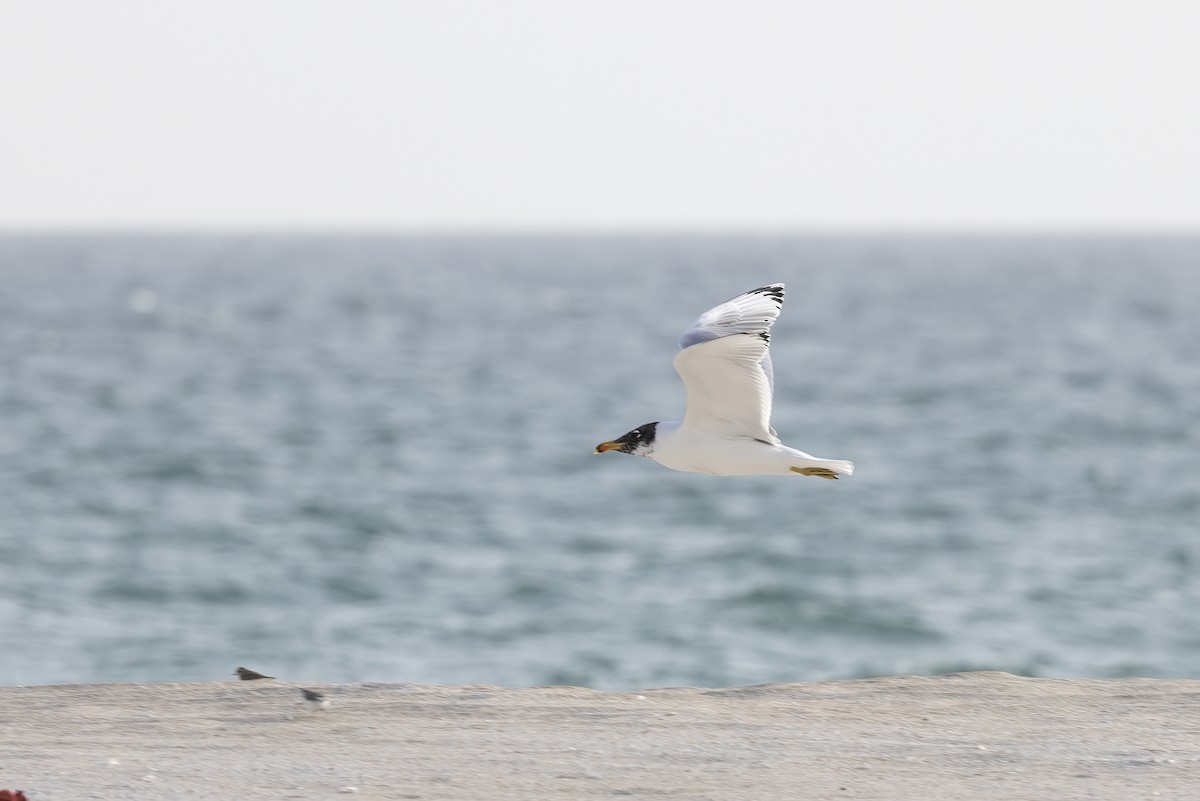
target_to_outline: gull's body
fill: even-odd
[[[240,680],[246,681],[255,680],[274,679],[275,677],[265,675],[243,667],[238,667],[233,675],[237,675]]]
[[[769,351],[770,329],[782,309],[784,284],[774,284],[754,289],[706,312],[682,336],[674,364],[687,389],[687,407],[683,421],[648,423],[596,448],[597,454],[610,450],[648,457],[671,469],[717,475],[813,475],[830,479],[854,473],[851,461],[822,459],[784,445],[769,424],[773,389],[773,374]]]

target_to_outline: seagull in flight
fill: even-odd
[[[682,422],[650,422],[596,447],[595,454],[611,451],[648,457],[673,470],[725,476],[738,475],[801,475],[832,479],[854,473],[851,461],[822,459],[784,445],[769,424],[773,390],[773,372],[769,353],[770,329],[781,313],[785,284],[777,283],[753,289],[705,312],[683,333],[674,365],[685,385],[688,401]]]

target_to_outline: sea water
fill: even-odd
[[[584,685],[602,689],[750,683],[978,669],[1057,677],[1200,676],[1200,239],[1139,237],[535,235],[7,235],[0,237],[0,683],[216,681],[241,665],[292,680]],[[679,334],[704,310],[749,288],[784,280],[788,297],[772,340],[776,385],[773,424],[785,443],[822,457],[854,460],[856,475],[836,482],[798,476],[721,478],[672,472],[648,460],[591,450],[647,421],[681,419],[685,395],[671,364]]]

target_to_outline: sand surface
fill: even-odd
[[[1001,673],[970,673],[936,677],[903,677],[720,689],[678,688],[614,694],[570,687],[518,689],[390,684],[322,685],[277,681],[147,685],[115,684],[0,688],[0,788],[23,789],[32,801],[96,799],[306,799],[326,797],[474,801],[642,798],[699,801],[765,801],[772,799],[986,800],[1053,799],[1200,799],[1200,681],[1131,680],[1101,681],[1027,679]],[[300,685],[323,691],[333,702],[328,710],[310,711],[300,698]]]

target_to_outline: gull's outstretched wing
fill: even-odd
[[[769,330],[781,312],[785,286],[781,283],[761,287],[734,298],[704,313],[682,336],[674,364],[687,389],[687,407],[683,427],[703,430],[718,437],[749,437],[774,444],[779,442],[769,423],[772,399],[773,377],[769,354]]]

